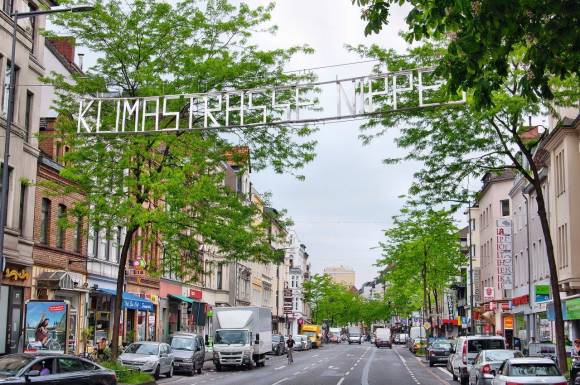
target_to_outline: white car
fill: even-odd
[[[157,380],[162,373],[168,377],[172,377],[174,370],[174,356],[169,345],[165,343],[143,341],[133,343],[126,348],[123,353],[119,356],[118,361],[124,366],[137,370],[153,374]]]
[[[544,358],[539,358],[527,357],[525,358],[514,358],[506,360],[498,370],[492,382],[492,385],[497,385],[520,384],[522,385],[533,384],[567,385],[568,383],[565,377],[561,374],[554,361]]]

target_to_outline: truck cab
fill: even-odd
[[[313,348],[318,348],[320,347],[322,342],[321,327],[320,325],[316,325],[304,324],[301,329],[303,335],[306,335],[311,342]]]

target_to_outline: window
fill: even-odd
[[[555,157],[555,181],[556,195],[558,196],[562,195],[565,191],[565,161],[564,150],[561,150]]]
[[[217,275],[216,280],[217,288],[218,290],[222,290],[223,282],[222,284],[223,278],[223,266],[220,262],[217,267]]]
[[[14,75],[14,80],[16,81],[18,77],[18,67],[15,68],[14,74],[11,73],[12,69],[12,64],[9,62],[7,62],[5,70],[4,79],[4,90],[2,104],[2,117],[8,119],[9,102],[9,93],[10,87],[9,87],[11,80],[11,76]],[[15,94],[12,103],[12,107],[14,107]],[[12,108],[12,115],[14,115],[14,111]]]
[[[475,225],[475,220],[473,217],[471,220],[471,230],[474,231],[476,230]]]
[[[47,245],[48,243],[49,225],[50,217],[51,201],[46,198],[42,198],[41,209],[40,237],[40,243]]]
[[[25,211],[26,205],[27,189],[27,185],[21,182],[20,195],[19,215],[18,222],[18,226],[19,232],[21,236],[23,235],[24,225]]]
[[[4,12],[10,15],[12,13],[14,0],[3,0],[3,8]]]
[[[120,260],[122,248],[122,229],[119,225],[119,227],[117,227],[116,236],[116,246],[117,244],[115,256],[116,258],[116,262],[118,262]]]
[[[502,200],[500,201],[501,211],[501,215],[504,216],[509,216],[510,214],[510,204],[509,200]]]
[[[78,359],[70,357],[62,357],[58,359],[58,373],[67,373],[83,371],[87,370],[86,367],[82,361]]]
[[[99,231],[96,227],[93,231],[93,256],[94,258],[98,258],[99,257],[98,252],[99,254]]]
[[[567,228],[567,224],[558,227],[558,235],[557,233],[558,238],[557,243],[558,241],[558,262],[560,268],[568,267],[568,249]]]
[[[31,126],[32,117],[33,99],[34,96],[32,92],[28,91],[27,90],[26,104],[25,119],[24,123],[25,133],[25,141],[28,142],[30,141],[32,129]]]
[[[59,203],[58,208],[57,224],[56,243],[56,247],[63,249],[65,244],[66,224],[66,211],[67,209],[65,205]]]
[[[105,237],[106,241],[105,250],[105,259],[108,261],[110,261],[111,257],[111,232],[110,228],[107,228]]]
[[[60,142],[56,142],[55,154],[54,159],[57,163],[61,164],[62,162],[62,155],[63,157],[62,148],[62,143]]]
[[[74,251],[77,253],[81,253],[82,231],[83,222],[81,216],[78,216],[76,222],[75,226],[74,239]]]

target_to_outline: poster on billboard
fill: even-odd
[[[69,306],[66,301],[57,301],[29,300],[25,306],[25,338],[24,342],[25,350],[29,352],[43,351],[59,353],[66,353],[66,343],[68,330],[67,325]]]

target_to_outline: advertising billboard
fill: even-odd
[[[67,325],[69,306],[67,302],[63,301],[57,301],[29,300],[25,306],[25,337],[24,341],[25,351],[32,352],[41,351],[65,353],[68,328]]]

